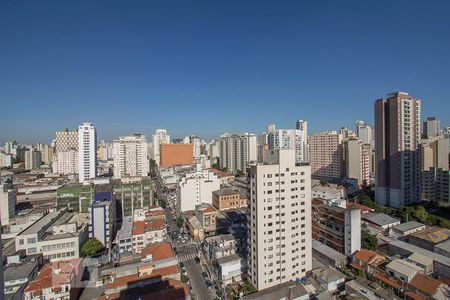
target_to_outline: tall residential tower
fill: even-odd
[[[78,164],[79,182],[84,182],[96,177],[97,153],[97,136],[95,127],[90,123],[84,123],[79,126],[78,133]]]

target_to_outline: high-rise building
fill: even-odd
[[[344,174],[343,157],[342,140],[341,135],[334,131],[325,131],[308,137],[309,151],[309,161],[310,163],[312,176],[320,178],[324,178],[338,180],[342,178]]]
[[[303,129],[276,129],[275,125],[271,125],[267,135],[268,143],[268,150],[285,149],[295,149],[296,158],[296,162],[306,162],[308,157],[307,134],[307,126],[306,121],[301,121],[297,121],[297,125]]]
[[[0,210],[1,224],[4,225],[9,225],[10,219],[14,216],[15,212],[16,200],[16,191],[13,187],[12,183],[10,182],[6,182],[8,183],[0,183]]]
[[[170,135],[167,134],[167,130],[163,129],[157,129],[153,135],[153,151],[152,158],[156,163],[158,166],[160,163],[160,145],[163,144],[171,144]]]
[[[41,152],[42,159],[42,163],[46,164],[50,164],[53,160],[54,149],[50,146],[46,144],[37,144],[36,149],[37,150]]]
[[[149,162],[147,152],[147,141],[145,135],[137,134],[131,136],[121,137],[113,141],[114,165],[114,178],[121,178],[126,176],[137,177],[147,176],[149,172]]]
[[[68,151],[55,153],[52,166],[53,172],[53,173],[58,174],[62,174],[66,175],[71,174],[78,174],[78,152],[75,150],[70,150]]]
[[[287,150],[281,149],[279,150],[267,150],[264,154],[264,162],[251,164],[247,169],[247,173],[249,184],[249,208],[248,217],[249,223],[248,242],[249,258],[248,256],[249,275],[252,285],[259,290],[265,289],[286,282],[303,278],[312,267],[311,208],[311,177],[309,166],[302,166],[295,162],[295,150],[291,149]]]
[[[194,148],[192,144],[160,144],[160,166],[165,168],[166,167],[181,165],[194,165],[194,159],[193,150]]]
[[[64,129],[64,130],[60,132],[56,132],[55,149],[55,153],[62,152],[66,152],[70,150],[73,150],[78,151],[79,142],[78,137],[78,132],[77,130],[69,131],[68,129]]]
[[[370,169],[371,147],[369,144],[364,144],[358,139],[353,138],[348,140],[344,141],[344,148],[345,164],[346,178],[352,179],[356,180],[358,185],[361,186],[366,184],[370,178]]]
[[[214,173],[209,170],[204,170],[202,171],[185,174],[186,175],[179,180],[177,187],[177,206],[182,212],[195,209],[196,205],[199,205],[203,203],[212,204],[212,192],[220,189],[220,182],[218,177]]]
[[[434,117],[428,117],[426,121],[424,122],[423,123],[423,137],[424,139],[428,139],[437,136],[439,136],[440,132],[440,121]]]
[[[425,200],[434,202],[441,206],[450,206],[450,171],[447,169],[432,167],[430,169],[422,172],[422,179],[421,183],[422,187],[421,192],[422,200]]]
[[[419,146],[420,150],[420,167],[421,171],[426,171],[433,167],[441,168],[445,169],[449,169],[449,139],[442,137],[436,137],[436,136],[429,139],[423,140]]]
[[[355,125],[356,129],[356,135],[363,144],[372,144],[373,142],[373,131],[372,127],[368,126],[364,121],[356,121]]]
[[[375,194],[377,203],[384,206],[399,207],[406,204],[410,204],[420,200],[420,157],[419,152],[421,113],[421,100],[414,98],[407,93],[401,92],[395,92],[387,95],[387,98],[376,100],[375,105],[375,164],[376,179]]]
[[[79,126],[78,133],[78,166],[79,182],[84,182],[92,178],[96,178],[97,154],[97,136],[95,127],[90,123],[84,123]]]
[[[33,148],[31,148],[25,151],[25,169],[27,170],[31,170],[39,168],[42,164],[42,159],[41,152],[39,151],[37,151]]]
[[[237,134],[228,134],[226,133],[219,137],[220,143],[220,164],[222,168],[227,168],[228,171],[233,173],[239,170],[244,172],[248,163],[257,160],[257,140],[255,135],[247,133]]]
[[[201,143],[200,139],[196,136],[195,135],[191,135],[186,137],[183,139],[183,144],[192,144],[193,146],[193,157],[197,158],[200,157],[202,151],[201,150]]]

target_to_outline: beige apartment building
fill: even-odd
[[[401,92],[396,92],[388,94],[386,98],[376,100],[375,105],[375,158],[376,186],[375,190],[376,202],[381,205],[394,207],[398,208],[403,205],[413,203],[420,200],[420,155],[419,151],[421,116],[421,100],[414,98],[407,93]]]
[[[446,169],[449,169],[449,139],[447,138],[432,137],[432,138],[421,141],[420,147],[421,171],[427,171],[431,168],[434,167]]]
[[[295,163],[295,150],[291,149],[287,150],[266,150],[263,163],[251,164],[247,169],[250,196],[248,222],[249,230],[248,234],[249,250],[248,263],[249,269],[248,273],[252,284],[259,290],[275,286],[299,278],[303,278],[312,267],[311,208],[311,173],[309,166],[304,166]]]
[[[311,173],[313,177],[332,179],[338,180],[343,177],[344,173],[343,158],[343,153],[341,136],[335,131],[325,131],[308,137],[309,149],[309,160],[311,168]]]
[[[247,200],[245,196],[241,194],[240,190],[237,188],[225,187],[213,192],[212,195],[212,205],[220,211],[232,209],[237,209],[247,207]]]
[[[349,139],[344,142],[345,163],[346,177],[347,178],[356,180],[359,186],[366,184],[370,178],[371,149],[371,144],[364,144],[358,139]]]
[[[121,137],[113,141],[114,172],[114,178],[133,177],[140,177],[147,176],[149,172],[149,162],[147,148],[147,141],[145,135],[135,134],[131,136]]]
[[[55,151],[56,153],[61,152],[66,152],[72,150],[78,151],[78,130],[68,131],[68,129],[64,129],[64,130],[60,132],[56,132]]]

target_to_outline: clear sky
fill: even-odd
[[[13,138],[22,143],[50,142],[57,130],[72,128],[85,121],[95,123],[100,138],[108,139],[135,132],[150,134],[157,128],[166,128],[174,138],[196,133],[207,140],[225,132],[263,132],[268,123],[275,123],[281,128],[294,127],[297,118],[309,121],[310,132],[353,125],[358,118],[373,123],[373,101],[395,90],[405,91],[423,100],[423,116],[436,115],[443,125],[450,126],[450,1],[442,1],[232,1],[59,1],[0,1],[0,143]]]

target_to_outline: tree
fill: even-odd
[[[189,279],[185,274],[181,274],[180,278],[181,282],[186,283],[190,280]]]
[[[427,211],[426,210],[423,206],[418,206],[414,211],[413,215],[415,219],[416,219],[421,222],[424,223],[427,221],[428,215]]]
[[[324,186],[328,185],[328,181],[323,179],[321,179],[320,182],[321,185]]]
[[[240,291],[245,295],[251,294],[256,292],[257,291],[255,287],[250,283],[248,282],[243,282],[245,283],[241,284]]]
[[[243,177],[245,174],[243,171],[239,170],[237,170],[235,176],[238,177]]]
[[[99,254],[103,252],[104,248],[103,244],[96,238],[91,238],[84,243],[81,251],[84,256],[91,257],[97,256]]]
[[[183,226],[184,222],[184,218],[181,216],[179,216],[176,221],[178,227],[181,228]]]
[[[399,215],[402,219],[405,223],[406,222],[410,221],[412,217],[414,217],[415,210],[413,207],[405,206],[401,206],[400,208]]]
[[[369,233],[371,232],[368,229],[366,224],[362,224],[361,231],[361,247],[364,249],[373,250],[377,250],[378,248],[378,241],[376,236]]]

